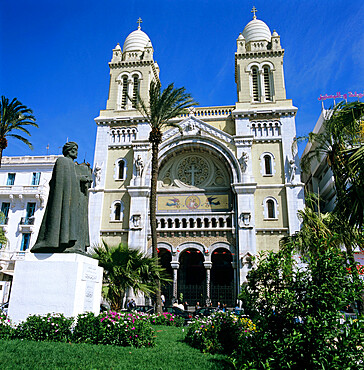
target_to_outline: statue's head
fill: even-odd
[[[67,142],[63,147],[62,152],[65,157],[70,157],[73,159],[77,158],[78,150],[78,144],[75,142]]]

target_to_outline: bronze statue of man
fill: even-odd
[[[74,142],[67,142],[63,148],[63,153],[64,157],[58,158],[53,169],[52,176],[49,185],[50,187],[48,201],[38,236],[37,241],[31,250],[32,253],[78,253],[85,254],[89,245],[88,210],[88,190],[92,182],[92,170],[85,164],[78,164],[73,161],[77,158],[78,150],[78,145]]]

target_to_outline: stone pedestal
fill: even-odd
[[[36,314],[61,313],[68,317],[77,315],[84,312],[90,312],[99,313],[101,296],[103,269],[98,266],[98,261],[92,258],[78,254],[58,253],[27,253],[24,261],[17,261],[16,263],[9,305],[9,316],[13,322],[17,323],[24,320],[30,315]]]

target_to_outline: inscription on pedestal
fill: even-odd
[[[93,282],[89,281],[86,282],[85,294],[84,307],[84,311],[87,311],[92,312],[93,310],[93,305],[94,295],[95,285]]]
[[[82,278],[82,280],[87,281],[95,282],[95,283],[99,282],[99,274],[97,268],[98,268],[97,266],[85,263],[84,264]]]

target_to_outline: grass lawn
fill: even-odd
[[[23,341],[17,340],[0,340],[0,369],[55,369],[59,368],[66,369],[170,369],[231,369],[230,365],[225,360],[225,356],[204,354],[182,342],[184,335],[182,328],[159,326],[155,326],[156,340],[156,346],[148,349],[97,345],[62,343]]]

